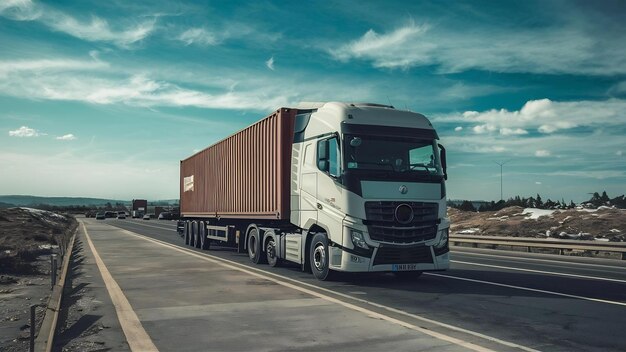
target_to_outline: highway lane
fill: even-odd
[[[113,223],[88,219],[83,221],[78,236],[88,244],[112,301],[124,335],[132,351],[312,351],[378,351],[386,349],[397,351],[462,351],[529,350],[507,343],[454,331],[450,334],[439,326],[423,321],[417,323],[411,318],[397,317],[392,314],[319,289],[288,278],[279,278],[259,270],[176,246],[109,225]]]
[[[485,251],[459,248],[452,251],[452,269],[443,273],[426,274],[416,282],[400,282],[390,275],[343,275],[334,282],[318,282],[310,275],[299,271],[296,267],[273,268],[251,265],[246,256],[227,249],[210,250],[206,253],[271,272],[334,292],[397,310],[403,314],[416,314],[422,317],[540,350],[609,350],[626,351],[626,341],[623,337],[622,327],[626,325],[626,269],[623,262],[496,251]],[[153,238],[184,247],[182,239],[175,234],[175,222],[107,220],[107,223]]]

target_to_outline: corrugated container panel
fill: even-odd
[[[293,139],[294,121],[297,110],[293,109],[281,108],[269,116],[237,133],[181,161],[180,186],[180,195],[181,215],[187,217],[197,216],[260,219],[288,219],[290,210],[290,162]],[[184,179],[193,176],[193,190],[185,191]]]

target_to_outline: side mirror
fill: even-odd
[[[321,171],[328,172],[329,168],[329,163],[328,161],[329,157],[329,153],[328,148],[329,142],[328,140],[318,141],[317,152],[317,160],[318,167]]]
[[[446,152],[445,148],[440,144],[438,144],[438,145],[440,149],[440,158],[444,175],[444,180],[448,180],[447,171]]]

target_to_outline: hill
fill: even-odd
[[[15,206],[29,206],[43,204],[54,206],[69,206],[73,205],[82,206],[97,206],[104,205],[108,203],[113,204],[118,203],[122,203],[126,205],[130,204],[130,201],[124,200],[119,200],[95,198],[75,197],[46,197],[23,195],[0,195],[0,203],[6,203]]]

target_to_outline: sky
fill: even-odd
[[[448,197],[452,199],[500,200],[500,163],[505,162],[502,171],[504,197],[541,195],[543,199],[585,201],[590,193],[605,190],[612,197],[626,192],[626,1],[263,1],[53,1],[1,0],[0,11],[0,194],[163,199],[179,198],[179,161],[267,115],[270,111],[305,101],[375,102],[423,113],[431,120],[448,152]]]

